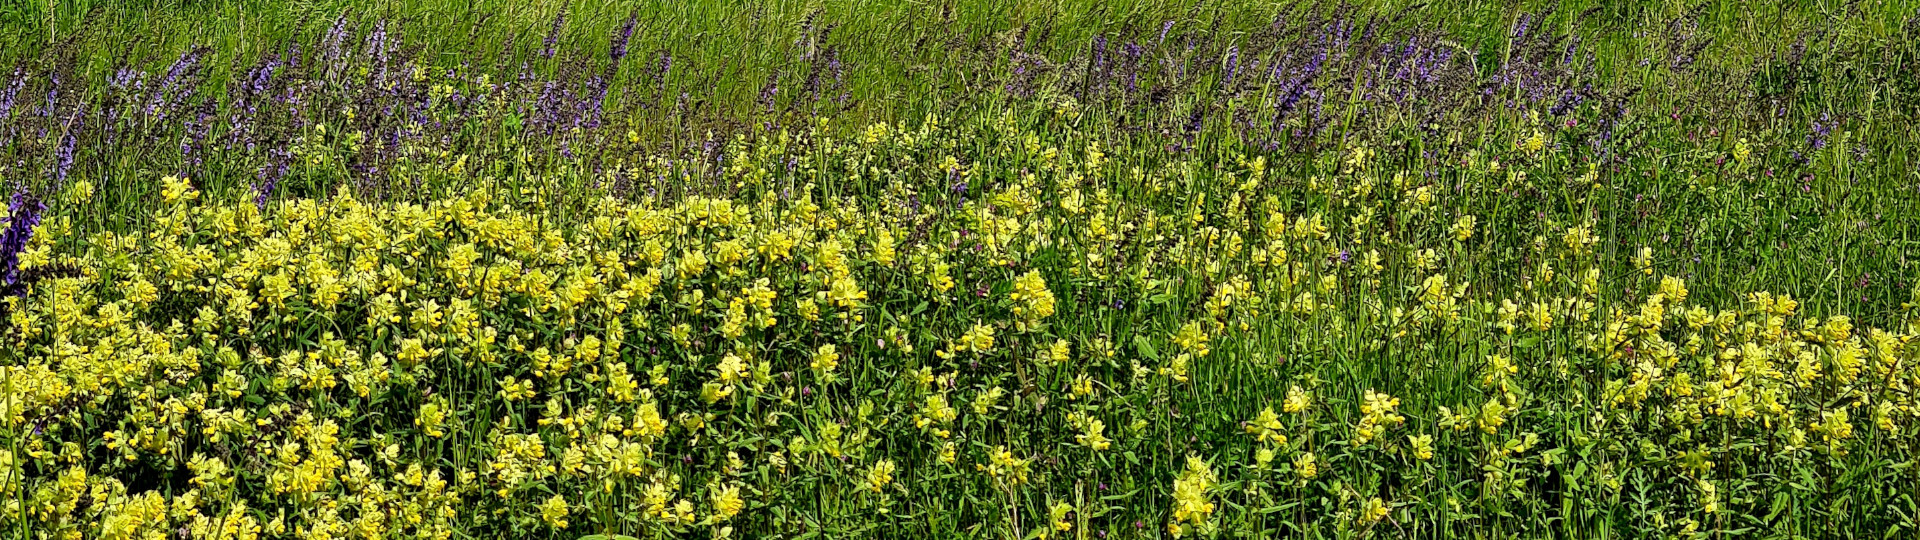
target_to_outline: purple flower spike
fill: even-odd
[[[62,142],[56,153],[56,161],[53,171],[53,182],[56,190],[63,186],[74,161],[76,138],[70,129],[62,138]]]
[[[549,32],[543,41],[543,48],[540,54],[543,59],[551,59],[555,54],[555,48],[560,34],[564,28],[566,23],[566,11],[563,9],[556,15]]]
[[[12,109],[18,94],[24,86],[27,80],[23,65],[15,69],[5,90],[0,95],[0,119],[6,118]]]
[[[1225,74],[1222,86],[1231,86],[1237,66],[1239,52],[1237,46],[1229,48],[1225,68]]]
[[[617,66],[628,53],[628,47],[630,39],[634,31],[637,20],[635,16],[630,16],[615,35],[613,39],[610,54],[613,64]]]
[[[18,276],[18,257],[25,249],[35,228],[41,221],[46,205],[22,185],[13,194],[10,201],[8,215],[8,225],[4,232],[0,232],[0,282],[10,286],[16,283]]]

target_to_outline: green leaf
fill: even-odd
[[[1295,501],[1277,506],[1262,508],[1254,512],[1258,514],[1270,514],[1287,510],[1292,508],[1301,504],[1299,501]]]
[[[637,538],[625,535],[617,535],[597,534],[581,537],[577,540],[638,540]]]
[[[1134,338],[1134,343],[1137,350],[1142,356],[1152,360],[1159,360],[1160,358],[1156,349],[1144,335],[1136,335]]]
[[[1771,522],[1784,511],[1786,510],[1789,504],[1789,494],[1782,492],[1775,495],[1770,513],[1766,517],[1766,521]]]

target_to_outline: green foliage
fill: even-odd
[[[1556,116],[1552,101],[1502,100],[1425,117],[1394,108],[1346,108],[1313,146],[1268,146],[1235,119],[1271,113],[1280,85],[1236,94],[1209,71],[1162,108],[1074,97],[1093,35],[1152,35],[1166,19],[1221,39],[1165,59],[1222,66],[1281,8],[1256,3],[928,4],[658,2],[572,5],[566,40],[600,46],[630,11],[644,14],[634,51],[669,50],[696,67],[680,87],[707,90],[719,111],[677,143],[713,141],[711,155],[596,133],[571,141],[629,159],[599,163],[565,154],[509,106],[474,118],[455,151],[427,148],[404,157],[413,192],[358,193],[349,166],[360,144],[343,113],[297,129],[299,161],[281,193],[256,205],[252,167],[220,162],[188,180],[117,162],[61,185],[22,257],[22,294],[0,300],[0,522],[17,536],[711,538],[1598,537],[1905,537],[1918,528],[1920,285],[1913,278],[1920,242],[1910,41],[1901,6],[1855,3],[1831,11],[1736,4],[1569,3],[1539,25],[1586,28],[1604,87],[1585,108]],[[78,72],[104,78],[110,43],[143,42],[162,65],[190,43],[212,44],[222,73],[298,35],[317,35],[355,3],[57,2],[0,6],[0,39],[39,45],[69,37]],[[397,2],[351,16],[354,25],[387,17],[447,67],[500,53],[533,59],[556,7],[501,2],[455,12],[431,2]],[[755,94],[804,37],[803,21],[837,21],[860,105],[833,113],[766,112]],[[1526,53],[1510,35],[1530,6],[1477,2],[1422,10],[1391,24],[1439,26],[1482,67]],[[1024,23],[1058,36],[1027,50],[1059,65],[1019,96],[1002,70],[941,38],[1007,39]],[[635,108],[622,124],[648,130],[671,113]],[[1697,43],[1712,43],[1685,68],[1669,62]],[[1355,8],[1385,15],[1408,6],[1384,1]]]

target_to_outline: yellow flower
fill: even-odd
[[[1310,404],[1310,395],[1297,385],[1291,385],[1283,403],[1282,411],[1291,414],[1296,414],[1305,410]]]
[[[1059,532],[1067,532],[1072,529],[1073,523],[1069,520],[1074,509],[1071,504],[1061,501],[1053,504],[1050,509],[1050,516],[1054,529]]]
[[[1186,467],[1174,481],[1174,504],[1172,512],[1175,523],[1184,521],[1197,526],[1204,522],[1216,508],[1210,497],[1210,493],[1217,484],[1217,479],[1208,464],[1196,456],[1187,456]]]
[[[1038,328],[1040,320],[1055,313],[1056,300],[1038,270],[1033,270],[1022,275],[1015,280],[1009,299],[1013,302],[1012,312],[1019,320],[1015,322],[1017,331],[1024,332]]]
[[[1474,215],[1463,215],[1455,221],[1451,231],[1452,236],[1458,241],[1464,241],[1468,240],[1473,236],[1476,219]]]
[[[1021,485],[1027,483],[1030,466],[1030,460],[1016,457],[1006,446],[1000,445],[992,452],[988,471],[990,476],[1003,480],[1012,485]]]
[[[1389,508],[1381,498],[1374,497],[1363,503],[1359,516],[1357,518],[1358,523],[1363,526],[1370,525],[1384,519],[1389,513]]]
[[[517,381],[515,377],[511,376],[507,376],[498,382],[502,389],[497,394],[503,399],[509,401],[517,401],[524,399],[531,398],[534,394],[532,381]]]
[[[89,180],[81,179],[73,183],[66,191],[63,195],[63,200],[69,204],[78,204],[91,200],[94,194],[94,186]]]
[[[745,507],[745,503],[741,498],[738,486],[725,486],[714,491],[713,496],[714,513],[711,519],[715,522],[724,522],[738,515]]]
[[[421,428],[423,433],[430,437],[437,438],[442,438],[446,434],[440,427],[446,418],[447,414],[440,404],[435,401],[430,400],[421,405],[419,412],[415,419],[415,425]]]
[[[832,344],[825,344],[816,349],[809,366],[824,379],[832,380],[834,371],[837,367],[840,356],[837,352],[836,346]]]
[[[734,391],[734,387],[729,385],[722,385],[716,382],[709,382],[703,385],[700,396],[702,400],[709,404],[713,404],[718,402],[731,396]]]
[[[1396,412],[1400,404],[1400,399],[1367,389],[1359,406],[1359,424],[1354,431],[1354,446],[1362,446],[1386,430],[1405,422],[1405,417]]]
[[[1085,373],[1081,373],[1075,377],[1072,384],[1071,393],[1071,397],[1076,399],[1089,396],[1094,392],[1093,383],[1091,377]]]
[[[1434,448],[1432,443],[1433,437],[1430,435],[1417,435],[1415,436],[1409,436],[1409,444],[1416,458],[1420,460],[1429,460],[1433,458]]]
[[[192,200],[197,198],[198,192],[187,179],[169,175],[163,178],[161,182],[163,187],[162,192],[163,202],[172,203],[179,201]]]
[[[1275,457],[1275,453],[1271,447],[1263,446],[1255,450],[1255,460],[1256,468],[1265,469],[1268,465]]]
[[[1076,435],[1076,440],[1081,444],[1089,447],[1096,451],[1101,451],[1110,447],[1111,441],[1103,435],[1105,426],[1102,420],[1095,418],[1088,418],[1082,421],[1082,433]]]
[[[1689,292],[1686,287],[1684,280],[1668,275],[1670,276],[1663,276],[1659,288],[1661,294],[1665,297],[1667,301],[1677,305],[1685,300]]]
[[[1295,472],[1301,479],[1313,479],[1317,474],[1317,467],[1315,457],[1311,452],[1303,452],[1293,459],[1292,464]]]
[[[1061,364],[1071,359],[1071,345],[1066,339],[1057,339],[1050,347],[1045,357],[1050,364]]]
[[[735,384],[745,379],[747,374],[745,361],[737,355],[731,352],[726,354],[716,367],[716,371],[719,382],[724,385],[730,385]]]
[[[1257,442],[1265,443],[1270,441],[1277,445],[1286,445],[1287,437],[1281,432],[1284,428],[1274,410],[1270,406],[1263,409],[1256,418],[1245,426],[1245,430],[1250,434],[1254,435]]]
[[[555,494],[538,507],[543,521],[557,529],[564,529],[569,525],[565,518],[569,513],[568,503],[560,495]]]
[[[892,483],[895,464],[891,459],[883,459],[876,462],[867,472],[867,482],[871,491],[878,493]]]

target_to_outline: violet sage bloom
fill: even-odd
[[[22,185],[12,195],[8,208],[6,228],[0,234],[0,282],[10,286],[16,283],[18,276],[19,255],[25,251],[34,229],[41,221],[46,205]]]

